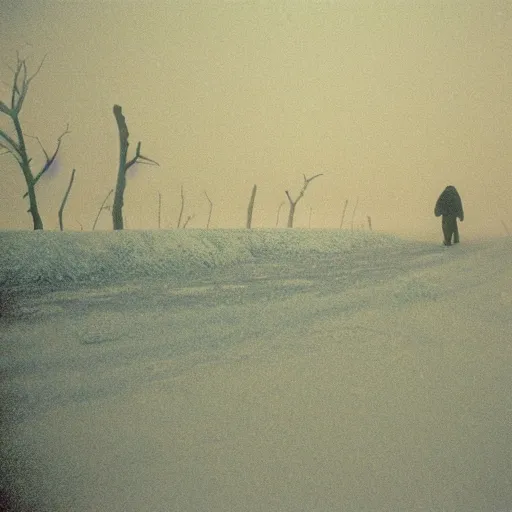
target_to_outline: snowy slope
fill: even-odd
[[[169,232],[80,233],[0,233],[0,277],[10,299],[0,320],[0,368],[2,375],[2,490],[25,510],[72,511],[166,511],[508,510],[512,508],[512,379],[511,375],[512,271],[512,239],[465,243],[451,248],[371,233],[297,230],[182,230]]]
[[[214,268],[236,263],[252,261],[258,257],[280,258],[284,257],[299,258],[304,255],[349,253],[355,249],[397,246],[402,243],[399,239],[390,235],[373,235],[363,232],[349,232],[337,230],[234,230],[218,230],[184,229],[164,231],[74,232],[51,232],[9,231],[0,232],[0,283],[7,287],[45,283],[55,285],[60,283],[114,280],[119,278],[167,275],[177,276],[208,268]]]

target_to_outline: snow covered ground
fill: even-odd
[[[295,230],[188,230],[104,233],[0,232],[0,355],[2,419],[0,448],[2,493],[14,511],[327,511],[512,510],[512,238],[467,242],[450,248],[373,233]]]

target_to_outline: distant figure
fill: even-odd
[[[442,227],[444,238],[443,244],[447,246],[452,245],[452,237],[453,239],[453,243],[459,243],[459,235],[457,223],[457,216],[462,222],[464,219],[464,213],[461,198],[454,186],[447,186],[438,199],[436,203],[434,212],[436,217],[442,216]]]

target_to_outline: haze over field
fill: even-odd
[[[450,247],[370,233],[320,230],[186,230],[163,232],[64,233],[0,232],[0,282],[4,291],[0,324],[0,361],[2,413],[0,455],[1,492],[26,510],[46,512],[272,511],[496,511],[512,509],[512,344],[512,250],[511,237]]]
[[[214,203],[211,228],[242,227],[252,185],[259,185],[254,214],[254,227],[274,227],[279,203],[286,202],[285,189],[297,194],[305,174],[326,173],[312,184],[297,210],[296,226],[311,227],[338,228],[345,199],[350,199],[349,213],[360,198],[355,223],[359,228],[371,215],[374,229],[430,239],[441,231],[432,211],[436,198],[446,185],[455,185],[462,196],[467,214],[462,236],[468,238],[503,234],[502,219],[511,227],[512,162],[512,6],[502,0],[457,2],[340,1],[332,2],[230,2],[56,1],[0,0],[0,97],[8,100],[12,66],[18,49],[33,71],[46,54],[43,68],[32,84],[21,116],[27,133],[38,136],[50,152],[68,122],[72,133],[64,139],[56,168],[36,185],[46,227],[57,228],[57,211],[73,167],[78,171],[65,216],[66,229],[90,229],[102,200],[115,183],[119,142],[112,109],[115,102],[123,106],[131,136],[131,151],[141,139],[143,153],[162,164],[160,168],[137,166],[129,175],[125,212],[128,228],[149,229],[157,227],[157,193],[163,194],[162,227],[175,227],[179,213],[181,184],[186,194],[186,215],[194,215],[190,227],[205,227],[209,210],[205,190]],[[7,155],[1,155],[0,229],[30,228],[22,175]],[[111,229],[111,218],[104,214],[97,229]],[[40,152],[36,140],[30,139],[36,165]],[[10,129],[0,116],[0,129]]]

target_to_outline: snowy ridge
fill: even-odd
[[[58,232],[8,231],[0,232],[0,285],[7,287],[25,286],[38,283],[54,284],[70,282],[81,282],[116,279],[126,277],[158,276],[163,274],[184,275],[199,269],[212,268],[256,259],[297,258],[315,254],[319,255],[338,254],[364,248],[373,249],[412,243],[393,236],[358,231],[352,232],[337,230],[266,229],[262,230],[232,229],[219,230],[188,229],[184,230],[154,231],[83,232]]]

